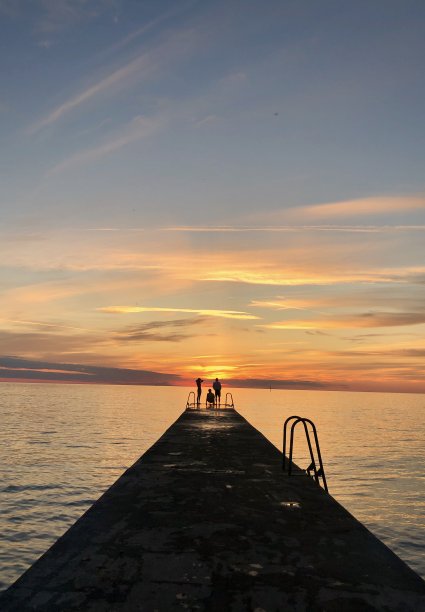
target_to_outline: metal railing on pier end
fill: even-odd
[[[324,489],[327,493],[328,491],[327,483],[321,455],[316,426],[314,424],[310,419],[294,415],[287,418],[283,427],[283,450],[282,467],[283,471],[286,471],[286,450],[287,428],[289,422],[294,421],[291,426],[288,471],[288,476],[291,476],[292,470],[292,463],[294,439],[294,434],[297,424],[301,422],[304,428],[307,443],[310,455],[311,462],[306,471],[309,476],[313,471],[313,476],[316,482],[320,485],[320,477],[322,480]],[[310,425],[313,433],[316,449],[317,459],[319,466],[319,470],[317,467],[310,438],[310,434],[307,426]]]
[[[201,409],[201,402],[196,402],[195,392],[189,392],[186,404],[186,410],[195,409]],[[232,394],[233,393],[227,392],[225,397],[224,408],[234,409],[235,406]],[[214,408],[215,407],[221,406],[221,404],[214,404]]]
[[[192,390],[191,392],[189,392],[186,405],[186,410],[191,409],[195,409],[197,406],[195,398],[195,394]],[[191,399],[193,396],[193,401],[191,401]]]
[[[234,409],[234,402],[232,394],[233,393],[227,392],[225,398],[225,403],[224,407],[226,408],[230,408]]]

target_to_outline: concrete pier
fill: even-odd
[[[0,598],[0,611],[152,611],[166,612],[175,610],[226,611],[313,611],[346,612],[379,610],[409,612],[425,611],[425,582],[331,497],[297,468],[290,478],[281,472],[281,453],[234,410],[220,411],[186,411],[166,433],[13,585]]]

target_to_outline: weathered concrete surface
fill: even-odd
[[[28,610],[141,611],[205,610],[214,611],[349,611],[390,610],[418,612],[425,609],[425,583],[387,548],[309,478],[298,470],[290,479],[281,472],[281,453],[232,409],[216,413],[186,411],[160,440],[129,469],[55,545],[0,598],[0,610],[24,612]]]

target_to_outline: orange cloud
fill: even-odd
[[[425,197],[421,196],[392,197],[386,196],[373,197],[332,203],[314,205],[291,210],[295,215],[300,214],[304,216],[320,218],[339,217],[357,217],[355,216],[395,213],[403,213],[414,210],[425,210]]]
[[[356,199],[301,206],[291,206],[290,202],[276,210],[261,210],[248,216],[244,215],[242,228],[248,228],[272,231],[292,231],[361,232],[382,232],[402,230],[424,230],[424,225],[419,223],[416,217],[412,223],[401,225],[388,223],[388,216],[404,215],[409,212],[425,212],[425,197],[423,194],[394,196],[380,195]],[[379,225],[367,225],[363,223],[362,217],[368,217],[382,215],[386,216],[384,223]],[[352,223],[356,219],[356,226]]]
[[[298,320],[284,321],[267,324],[261,326],[270,329],[293,329],[306,330],[327,328],[331,329],[358,328],[365,328],[420,325],[425,323],[425,313],[407,312],[368,312],[357,315],[333,315],[326,318],[315,320]]]
[[[239,311],[212,309],[173,308],[159,307],[122,306],[110,306],[95,309],[98,311],[107,313],[126,314],[134,313],[151,312],[174,313],[188,313],[201,315],[205,316],[244,320],[259,319],[260,317],[245,312]]]
[[[213,269],[205,272],[193,271],[192,278],[203,281],[220,282],[227,282],[260,285],[281,286],[324,285],[363,283],[379,283],[402,282],[391,274],[387,274],[383,271],[357,272],[340,272],[336,269],[332,272],[326,272],[310,270],[306,270],[302,271],[282,269],[277,265],[275,270],[268,270],[266,264],[264,270],[254,271],[242,268],[225,269],[217,270]]]

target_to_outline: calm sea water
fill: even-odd
[[[62,534],[174,421],[183,410],[189,389],[174,387],[132,387],[1,383],[0,390],[1,447],[0,455],[0,590],[10,584]],[[317,425],[330,493],[413,568],[425,578],[425,561],[423,557],[425,542],[425,520],[424,429],[425,395],[232,389],[237,409],[274,444],[281,448],[282,424],[287,415],[296,414],[312,418]],[[294,458],[302,468],[308,464],[299,429]]]

